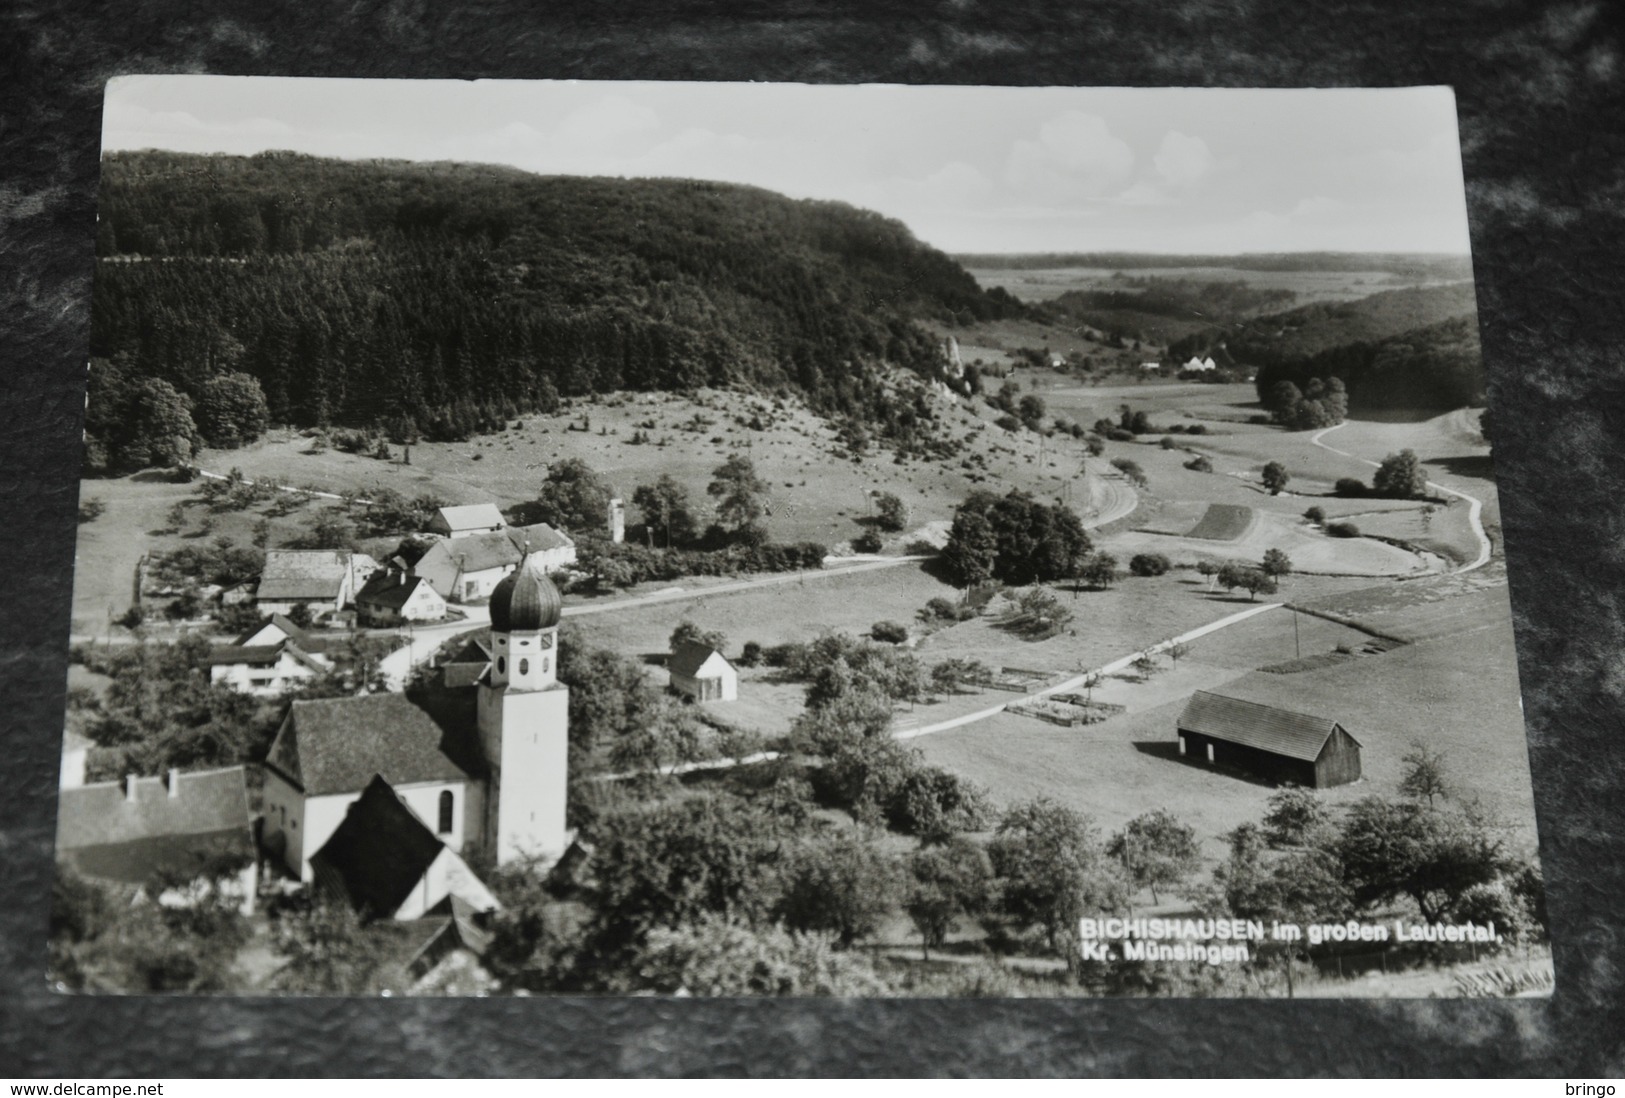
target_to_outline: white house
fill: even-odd
[[[1197,372],[1208,372],[1217,369],[1217,364],[1211,356],[1202,359],[1194,356],[1183,366],[1183,370]]]
[[[1151,372],[1155,371],[1160,373],[1161,367],[1160,362],[1152,361],[1147,361],[1140,364],[1142,371]]]
[[[738,671],[723,654],[710,646],[685,640],[676,646],[667,662],[672,689],[695,701],[737,701],[738,691]]]
[[[370,917],[403,920],[419,919],[454,895],[479,913],[498,909],[500,904],[457,852],[447,845],[382,777],[375,776],[348,808],[342,821],[311,859],[314,885],[320,890]]]
[[[522,527],[508,527],[495,532],[438,540],[412,565],[412,574],[426,578],[441,597],[450,602],[469,602],[490,597],[497,584],[528,556],[545,572],[554,572],[572,565],[576,562],[576,547],[568,536],[545,523]]]
[[[425,578],[394,569],[381,569],[372,576],[357,594],[355,600],[357,616],[363,626],[378,628],[396,626],[409,622],[440,621],[446,616],[447,605],[444,599]]]
[[[459,506],[448,506],[439,508],[429,524],[429,530],[444,537],[455,539],[503,530],[507,523],[495,504],[488,503]]]
[[[217,875],[223,892],[238,899],[245,915],[253,910],[257,880],[258,863],[243,766],[210,771],[182,772],[170,769],[167,778],[130,776],[122,781],[93,783],[60,790],[57,843],[58,858],[85,877],[146,887],[160,874],[183,880]],[[182,904],[199,893],[196,889],[170,888],[156,898],[164,904]]]
[[[306,652],[292,640],[285,639],[278,643],[263,645],[223,645],[214,647],[207,658],[211,683],[227,685],[238,692],[270,697],[331,671],[332,665],[327,656]]]
[[[267,551],[266,560],[255,595],[256,606],[265,613],[288,614],[297,606],[304,605],[315,618],[341,609],[352,601],[355,593],[378,567],[377,562],[365,554],[341,550],[295,550],[280,549]]]

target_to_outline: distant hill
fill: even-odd
[[[966,268],[992,270],[1035,270],[1077,268],[1118,270],[1196,268],[1206,269],[1221,268],[1262,271],[1383,272],[1418,281],[1468,280],[1473,277],[1471,258],[1465,255],[1318,252],[1254,253],[1235,255],[1181,255],[1142,253],[1107,252],[1103,253],[1037,253],[1007,254],[968,253],[956,254],[952,257]]]
[[[1417,287],[1379,292],[1352,302],[1314,304],[1245,321],[1231,328],[1225,336],[1231,356],[1244,364],[1257,366],[1293,362],[1356,342],[1375,342],[1459,317],[1476,316],[1474,287],[1469,282],[1433,287]]]
[[[431,435],[455,437],[496,417],[552,407],[563,396],[627,389],[682,389],[732,385],[798,392],[820,411],[895,421],[876,367],[883,362],[935,377],[942,350],[916,319],[963,323],[1025,314],[1025,307],[1001,291],[986,292],[950,257],[917,241],[900,222],[842,204],[793,200],[761,189],[696,181],[547,177],[491,166],[326,160],[286,152],[237,157],[142,152],[108,154],[102,169],[91,355],[115,361],[119,377],[157,377],[194,396],[214,374],[240,369],[261,381],[274,421],[306,425],[413,421]]]

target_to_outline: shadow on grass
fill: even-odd
[[[1276,788],[1279,783],[1233,767],[1208,763],[1203,756],[1181,755],[1177,738],[1169,740],[1133,741],[1134,748],[1142,754],[1165,761],[1177,763],[1192,769],[1211,772],[1262,788]]]

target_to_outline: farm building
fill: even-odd
[[[1361,744],[1336,721],[1200,690],[1192,697],[1177,722],[1180,755],[1235,768],[1278,783],[1323,788],[1357,781],[1361,774]]]
[[[160,872],[177,880],[222,872],[221,891],[240,899],[243,912],[252,912],[257,882],[257,855],[243,766],[186,773],[171,769],[166,778],[129,776],[122,781],[100,782],[62,789],[59,795],[57,846],[58,858],[85,877],[147,887]],[[189,891],[173,887],[159,896],[160,903],[175,905],[187,903]]]
[[[392,627],[408,622],[442,621],[446,614],[446,602],[426,579],[393,569],[382,569],[373,575],[356,595],[356,611],[360,624],[369,627]]]
[[[718,651],[710,646],[685,640],[676,646],[667,663],[672,689],[695,701],[737,701],[738,691],[738,673],[734,666]]]
[[[546,572],[557,571],[576,563],[576,547],[570,538],[546,523],[523,527],[506,527],[500,531],[438,540],[412,565],[413,574],[425,578],[444,599],[451,602],[468,602],[489,597],[501,579],[515,570],[527,554]]]
[[[321,676],[331,670],[333,664],[324,656],[308,652],[291,639],[285,638],[279,642],[251,645],[223,645],[214,647],[207,658],[211,683],[224,684],[239,692],[263,696],[273,695]]]
[[[365,554],[341,550],[268,550],[255,597],[257,607],[266,613],[286,614],[303,604],[315,618],[341,610],[352,601],[355,593],[378,567],[377,562]]]
[[[439,508],[429,523],[429,530],[444,537],[454,539],[503,530],[507,524],[499,510],[494,504],[486,503],[462,506],[448,506]]]

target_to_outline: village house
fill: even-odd
[[[232,644],[214,646],[207,659],[211,682],[227,685],[240,692],[270,697],[332,671],[332,661],[325,655],[326,641],[310,634],[281,614],[269,616],[237,638]]]
[[[412,566],[412,574],[426,578],[441,597],[449,602],[470,602],[488,598],[502,579],[514,571],[527,556],[544,571],[552,573],[571,566],[576,562],[576,546],[568,536],[545,523],[521,527],[508,527],[496,532],[437,540]]]
[[[707,645],[691,641],[683,641],[676,645],[667,662],[671,686],[674,691],[694,701],[735,701],[738,696],[738,671],[721,652]]]
[[[453,539],[500,531],[508,524],[495,504],[485,503],[469,505],[440,507],[429,523],[429,531]]]
[[[1196,692],[1177,720],[1179,755],[1212,765],[1232,767],[1279,784],[1294,784],[1310,788],[1323,788],[1358,781],[1361,775],[1361,744],[1336,721],[1205,691]]]
[[[170,770],[167,778],[127,776],[124,780],[83,784],[59,791],[57,850],[61,861],[86,878],[147,888],[160,878],[170,882],[213,880],[224,893],[238,900],[245,915],[253,910],[258,877],[257,852],[242,766],[217,770],[188,772]],[[197,895],[195,890],[173,883],[156,898],[164,904],[183,905]]]
[[[279,549],[268,551],[255,596],[256,606],[264,613],[287,614],[302,604],[315,620],[343,609],[352,602],[355,593],[379,566],[369,555],[343,550],[296,550]]]
[[[1217,365],[1214,359],[1210,356],[1204,359],[1194,356],[1183,366],[1183,370],[1195,372],[1207,372],[1217,369]]]
[[[427,579],[391,567],[375,572],[354,598],[359,624],[373,628],[388,628],[412,622],[427,622],[444,620],[447,609],[447,603]]]
[[[568,689],[557,681],[557,636],[563,600],[536,560],[530,558],[497,585],[490,598],[490,659],[470,687],[442,690],[444,696],[416,699],[393,693],[294,702],[273,743],[265,765],[263,833],[267,850],[303,881],[313,880],[313,856],[327,844],[375,778],[381,778],[443,845],[456,855],[477,847],[500,865],[523,856],[558,857],[568,844],[565,816],[568,750]]]

